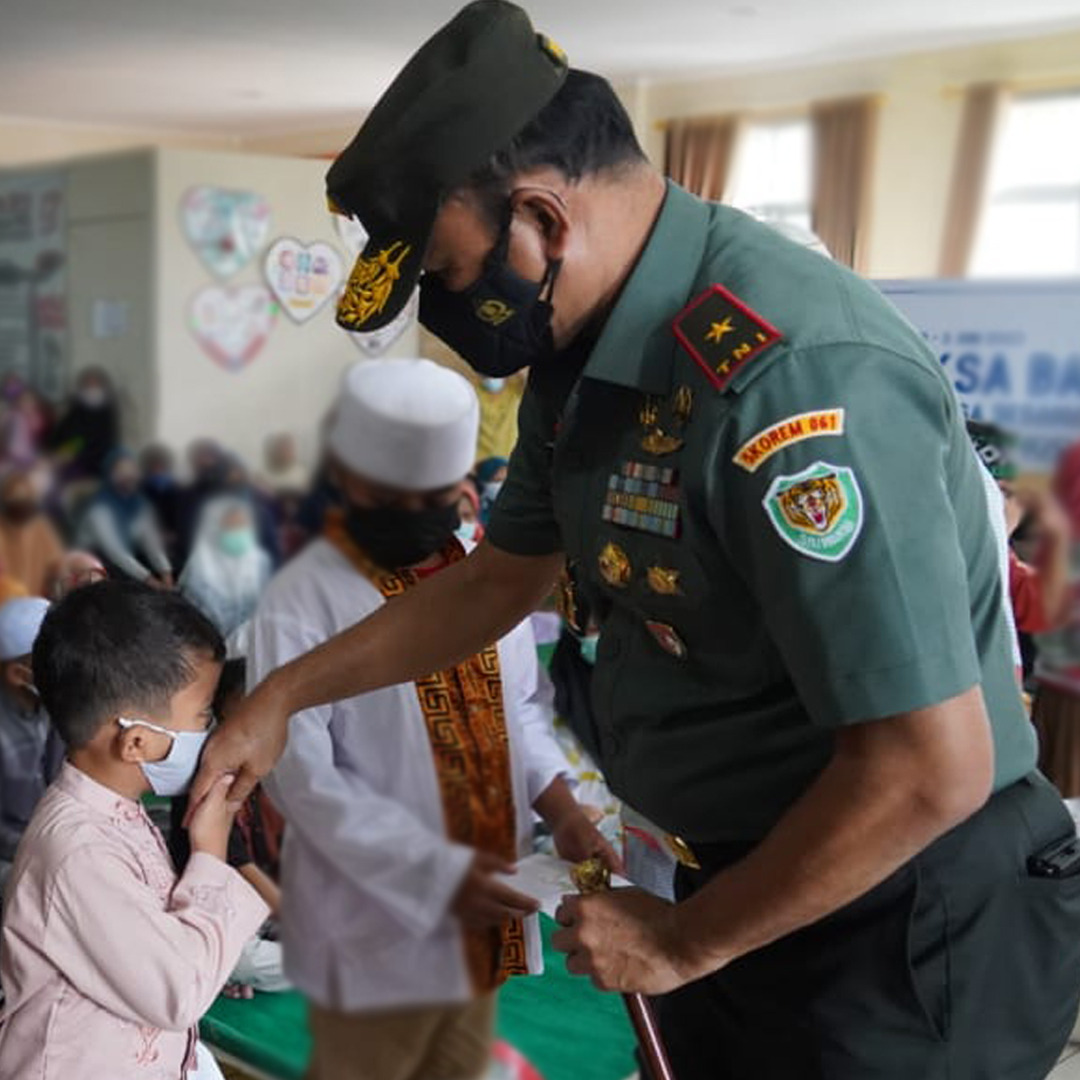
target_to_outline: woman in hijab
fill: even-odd
[[[27,470],[18,469],[9,473],[0,488],[0,563],[32,596],[46,596],[53,572],[64,553],[64,547],[52,523],[42,509],[41,502],[32,474]]]
[[[481,507],[481,520],[486,525],[491,509],[499,493],[506,478],[508,469],[508,460],[501,457],[490,457],[476,464],[476,478],[480,493]]]
[[[191,555],[178,584],[184,595],[214,623],[223,637],[228,637],[251,618],[272,573],[272,559],[260,544],[250,502],[242,496],[226,495],[208,502],[204,509]]]
[[[153,507],[140,491],[141,477],[137,461],[131,453],[118,449],[106,461],[104,485],[87,509],[82,522],[79,546],[93,551],[101,557],[111,576],[125,576],[157,587],[172,588],[173,574]]]
[[[1033,708],[1033,718],[1040,735],[1040,769],[1055,783],[1064,798],[1080,798],[1080,441],[1067,449],[1059,461],[1054,481],[1054,494],[1069,517],[1072,535],[1070,559],[1070,601],[1064,625],[1056,631],[1037,636],[1038,657],[1035,672],[1039,684]]]
[[[108,374],[101,368],[87,368],[78,375],[74,399],[54,430],[50,442],[67,480],[96,479],[100,477],[108,459],[120,445],[120,415],[113,384]]]

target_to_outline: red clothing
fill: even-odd
[[[1038,569],[1020,560],[1014,551],[1010,547],[1009,556],[1009,579],[1010,597],[1018,631],[1030,634],[1044,633],[1050,629],[1042,597],[1041,577]]]

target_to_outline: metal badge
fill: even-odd
[[[650,589],[656,594],[666,596],[682,595],[680,584],[680,572],[676,569],[653,565],[647,569],[647,582]]]
[[[678,633],[670,624],[650,620],[645,623],[646,628],[662,649],[670,655],[681,660],[688,656],[688,650]]]
[[[600,574],[603,580],[610,586],[614,588],[625,588],[629,583],[632,576],[632,565],[628,556],[624,550],[615,543],[608,542],[599,554],[598,565]]]

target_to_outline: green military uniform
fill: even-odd
[[[672,184],[653,234],[564,409],[532,390],[521,408],[521,439],[487,533],[495,546],[520,555],[566,551],[577,581],[604,617],[594,692],[605,771],[614,790],[663,827],[692,841],[754,841],[764,835],[828,761],[837,726],[883,718],[943,701],[981,682],[994,730],[997,790],[1034,768],[1036,744],[1016,686],[996,550],[983,486],[958,405],[931,351],[875,290],[852,274],[728,207],[705,205]],[[781,491],[819,463],[838,480],[817,489],[846,507],[795,526],[783,513]],[[646,508],[630,526],[606,519],[628,473],[647,476],[670,470],[671,483],[640,480]],[[675,536],[663,533],[666,504],[677,509]],[[730,357],[745,340],[761,349],[740,362]],[[726,360],[731,367],[720,387],[714,370]],[[705,295],[688,319],[679,313]]]
[[[1029,873],[1028,858],[1073,831],[1062,803],[1034,769],[1035,741],[1014,682],[998,559],[978,464],[947,381],[921,339],[872,288],[842,268],[728,208],[706,205],[672,185],[638,263],[598,335],[552,357],[539,333],[557,266],[538,285],[507,267],[508,217],[478,279],[459,293],[420,273],[443,201],[514,141],[565,89],[567,57],[506,0],[475,0],[415,54],[327,174],[328,193],[335,208],[360,218],[370,234],[337,308],[340,325],[360,331],[383,327],[401,311],[419,280],[421,320],[452,338],[466,360],[491,376],[509,353],[534,365],[519,417],[520,438],[487,534],[493,545],[520,556],[562,553],[602,627],[593,694],[600,758],[614,790],[693,849],[678,871],[677,893],[684,897],[753,848],[812,784],[831,758],[839,727],[903,714],[982,686],[993,731],[996,793],[986,807],[851,905],[660,1000],[662,1030],[678,1080],[1038,1080],[1049,1070],[1073,1022],[1080,993],[1080,876],[1054,880]]]
[[[679,868],[678,894],[685,897],[752,848],[809,786],[830,758],[836,729],[936,704],[981,684],[993,730],[996,797],[981,811],[853,905],[660,1001],[663,1034],[679,1080],[899,1077],[1031,1080],[1046,1073],[1069,1032],[1080,992],[1080,878],[1060,883],[1026,878],[1027,857],[1072,829],[1058,797],[1033,770],[1037,747],[1016,686],[998,559],[984,488],[958,405],[931,351],[875,290],[846,270],[727,207],[706,205],[672,185],[650,240],[567,399],[532,385],[522,405],[520,440],[487,533],[494,545],[521,556],[564,552],[602,627],[593,695],[602,765],[613,789],[658,824],[689,841],[701,868]]]

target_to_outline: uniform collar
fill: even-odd
[[[647,243],[607,321],[583,371],[583,376],[660,395],[668,392],[673,320],[688,303],[705,253],[710,213],[708,205],[668,180],[666,196]]]

